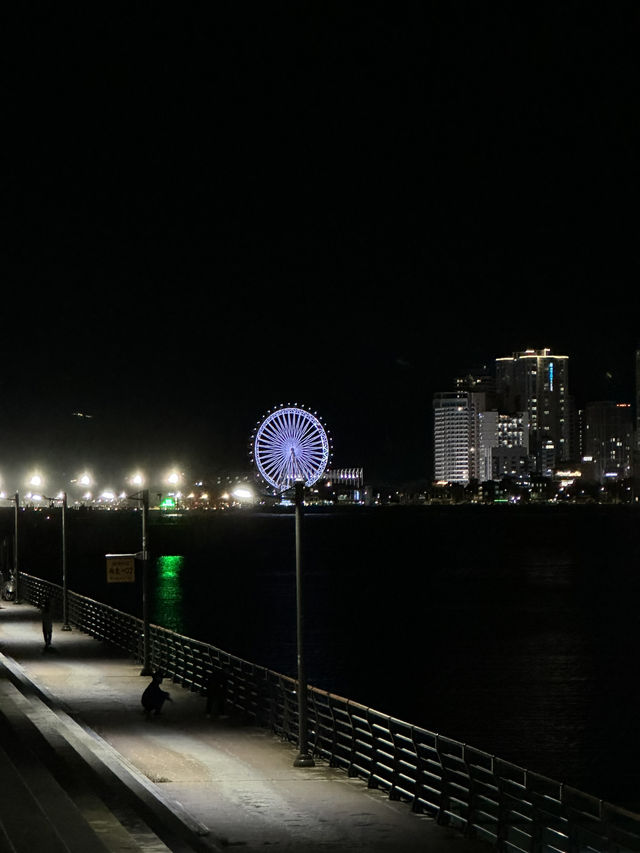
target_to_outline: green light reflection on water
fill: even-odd
[[[156,579],[154,587],[152,622],[182,634],[184,628],[183,607],[183,594],[181,576],[185,560],[183,555],[167,555],[156,558]]]

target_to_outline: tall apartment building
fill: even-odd
[[[595,478],[602,483],[610,477],[624,478],[631,477],[633,453],[633,423],[630,405],[606,401],[588,403],[585,409],[585,458],[593,463]]]
[[[500,415],[495,408],[487,411],[479,412],[477,416],[478,423],[477,471],[476,476],[479,482],[486,482],[493,479],[493,457],[498,441]]]
[[[507,478],[522,480],[529,476],[531,469],[531,458],[529,452],[529,431],[528,416],[526,412],[517,412],[510,414],[498,414],[498,430],[496,446],[492,448],[492,480],[500,480]]]
[[[434,418],[434,480],[467,485],[470,478],[469,461],[471,409],[470,393],[462,391],[436,393],[433,400]]]
[[[569,460],[571,452],[570,443],[571,429],[569,391],[568,356],[554,355],[547,348],[539,350],[531,350],[515,353],[511,356],[496,359],[496,389],[500,411],[508,413],[527,412],[529,429],[530,451],[535,458],[536,472],[549,476],[556,466]]]

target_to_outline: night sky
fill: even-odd
[[[639,13],[633,3],[589,9],[576,2],[537,5],[449,3],[378,3],[159,4],[155,3],[21,4],[18,12],[3,15],[3,259],[1,473],[6,485],[35,463],[70,474],[85,466],[111,471],[178,463],[198,476],[248,466],[248,439],[255,422],[278,402],[304,403],[321,414],[332,431],[335,465],[364,466],[367,479],[401,481],[430,477],[431,398],[460,372],[520,349],[547,346],[570,357],[571,386],[580,404],[592,399],[632,400],[634,351],[638,343]]]

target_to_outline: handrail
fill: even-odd
[[[387,793],[390,798],[407,802],[414,811],[431,815],[439,822],[486,841],[509,853],[573,853],[583,850],[605,853],[640,851],[640,815],[446,737],[412,725],[345,698],[313,687],[308,688],[308,741],[313,755]],[[298,707],[295,680],[160,626],[150,625],[151,665],[187,689],[205,694],[210,674],[223,672],[226,684],[226,705],[230,711],[257,726],[268,727],[287,741],[298,742]],[[87,634],[107,642],[142,660],[142,620],[76,593],[69,591],[69,621]],[[21,572],[21,597],[39,607],[47,597],[60,604],[63,590],[57,585]]]

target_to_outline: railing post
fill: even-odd
[[[449,772],[444,763],[439,743],[439,735],[436,733],[435,743],[436,753],[440,762],[441,776],[441,787],[438,812],[436,818],[437,825],[450,825],[450,816],[448,812],[450,808],[450,785]]]

